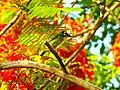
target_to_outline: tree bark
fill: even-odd
[[[89,90],[102,90],[98,87],[97,87],[94,85],[82,79],[76,77],[72,75],[66,74],[62,71],[54,67],[43,64],[38,64],[37,62],[29,61],[11,61],[13,62],[8,62],[0,64],[0,68],[1,70],[5,69],[14,68],[33,68],[45,71],[47,71],[56,75],[71,82],[76,84]]]

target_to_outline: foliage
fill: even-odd
[[[0,31],[4,30],[7,26],[12,25],[6,31],[4,35],[0,35],[0,64],[8,62],[23,60],[24,62],[28,61],[32,61],[36,62],[40,64],[45,64],[51,67],[62,68],[58,60],[62,58],[62,62],[65,66],[68,73],[72,75],[82,79],[103,89],[108,90],[118,90],[120,87],[120,85],[115,86],[116,82],[112,82],[112,80],[116,80],[119,84],[120,82],[120,31],[120,17],[119,12],[120,14],[119,0],[111,0],[113,1],[106,0],[102,0],[98,1],[94,0],[71,0],[68,6],[66,6],[66,0],[33,0],[27,5],[28,0],[0,0]],[[86,89],[73,83],[56,76],[53,78],[50,77],[55,73],[52,73],[29,68],[22,68],[11,68],[7,70],[0,70],[0,90],[38,90],[42,88],[44,90],[86,90]],[[16,17],[18,15],[14,15],[20,10],[23,12],[19,14],[17,20],[15,20],[15,23],[11,23],[12,18]],[[46,40],[53,48],[52,51],[55,51],[55,53],[51,52],[50,48],[45,45]],[[99,19],[102,14],[102,20]],[[98,20],[99,24],[95,24]],[[56,52],[58,56],[56,58]],[[92,34],[93,31],[97,31],[95,32]],[[104,16],[108,14],[108,16]],[[65,64],[69,61],[69,63]],[[47,82],[47,84],[44,83]]]

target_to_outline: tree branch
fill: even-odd
[[[120,21],[116,16],[111,10],[112,9],[110,9],[107,7],[105,8],[108,13],[109,11],[109,15],[110,13],[114,19],[117,23],[118,24],[120,25]]]
[[[63,63],[61,58],[60,58],[58,54],[48,42],[47,43],[47,40],[45,44],[48,48],[53,54],[57,59],[59,62],[61,66],[61,67],[66,74],[68,74],[68,73]]]
[[[39,89],[37,90],[40,90],[44,88],[49,82],[49,80],[46,81],[46,83],[45,81],[43,85],[40,85]],[[65,19],[65,17],[61,20],[61,21],[59,25],[61,25]],[[55,76],[56,75],[53,75],[49,78],[53,79]],[[42,51],[44,52],[40,55],[42,56],[47,52]],[[73,7],[74,6],[76,2],[74,2],[72,6]],[[54,32],[56,31],[54,31],[52,32],[51,33],[50,37]],[[65,16],[66,16],[69,14],[67,13]],[[57,27],[53,28],[55,29]],[[59,1],[61,2],[62,0]],[[49,40],[48,39],[48,41],[49,41]]]
[[[0,33],[0,36],[4,34],[9,28],[15,24],[19,17],[22,12],[22,10],[20,9],[10,22],[7,24],[7,27],[6,25]],[[27,5],[33,0],[29,0],[26,4]]]
[[[116,2],[113,6],[110,7],[110,10],[113,11],[118,7],[120,6],[120,2]],[[107,18],[107,17],[109,14],[109,12],[106,12],[103,19]]]
[[[87,28],[89,29],[85,29],[80,32],[77,34],[73,36],[70,37],[73,38],[81,35],[90,31],[92,29]]]
[[[103,15],[105,16],[102,16],[97,20],[95,25],[94,26],[90,31],[90,33],[89,31],[87,36],[83,38],[82,43],[78,49],[77,48],[76,52],[73,53],[71,57],[66,60],[65,65],[65,66],[69,64],[68,63],[72,61],[72,60],[76,58],[76,57],[86,44],[86,42],[88,42],[91,38],[92,36],[96,31],[99,27],[101,22],[110,14],[107,12]],[[120,2],[118,2],[110,8],[112,11],[117,8],[120,4]]]
[[[84,37],[81,43],[82,43],[78,49],[72,54],[72,56],[67,59],[65,63],[65,66],[69,64],[68,63],[75,59],[79,53],[84,47],[89,40],[90,40],[92,36],[96,31],[99,27],[101,22],[102,22],[102,17],[100,17],[96,22],[96,23],[93,28],[94,29],[92,29],[86,34],[88,35]]]
[[[33,68],[41,70],[47,71],[56,75],[62,78],[74,83],[85,88],[89,90],[101,90],[101,89],[86,81],[76,77],[75,76],[66,74],[60,70],[54,67],[43,64],[38,64],[37,62],[29,61],[11,61],[13,62],[8,62],[0,64],[0,67],[1,71],[2,69],[17,68]]]
[[[0,33],[0,36],[4,34],[13,24],[17,21],[19,17],[22,12],[22,10],[19,10],[15,16],[7,25],[7,27],[6,25]]]
[[[99,24],[100,22],[98,21],[100,20],[99,18],[97,22],[99,22],[99,23],[96,23],[93,27],[93,29],[87,29],[83,31],[83,32],[78,35],[80,35],[86,32],[91,31],[88,33],[92,32],[90,33],[94,33],[89,36],[89,34],[87,38],[87,35],[82,41],[83,43],[76,51],[71,57],[66,60],[65,65],[66,67],[69,63],[70,61],[71,63],[72,59],[73,61],[76,56],[82,49],[85,45],[87,40],[88,42],[89,40],[95,32],[97,29],[98,27],[99,29]],[[118,2],[112,6],[111,7],[110,9],[113,11],[114,10],[120,5],[120,2]],[[40,90],[45,87],[43,86],[46,86],[48,82],[49,84],[49,81],[47,81],[42,85],[40,86],[39,90]],[[107,11],[104,15],[104,16],[101,21],[105,19],[109,14]],[[53,75],[49,78],[53,78],[56,76]],[[75,35],[74,37],[76,37]],[[98,26],[97,27],[97,25],[98,25]],[[94,30],[95,30],[95,31],[94,32]]]
[[[120,2],[118,2],[111,7],[110,8],[104,5],[105,12],[106,11],[107,11],[104,17],[105,19],[107,15],[108,17],[108,14],[112,15],[112,16],[120,26],[120,21],[119,20],[112,11],[119,6],[120,6]],[[95,1],[99,4],[101,2],[99,1]],[[105,1],[106,1],[107,0],[105,0]],[[113,3],[113,2],[112,1],[112,3]],[[102,4],[102,6],[103,6],[103,5]]]

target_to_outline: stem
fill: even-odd
[[[29,61],[11,61],[13,62],[8,62],[0,64],[0,68],[1,70],[5,69],[14,68],[33,68],[45,71],[47,71],[56,75],[71,82],[83,87],[89,90],[103,90],[101,88],[97,87],[90,83],[86,81],[76,77],[72,75],[67,74],[58,69],[54,67],[43,64],[38,64],[37,62]]]

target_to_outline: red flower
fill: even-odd
[[[3,52],[7,51],[8,49],[8,47],[4,44],[3,43],[0,47],[0,53]]]
[[[21,72],[23,73],[16,74],[16,78],[13,80],[11,80],[8,88],[9,88],[9,90],[19,89],[20,90],[33,90],[34,89],[34,85],[31,83],[28,75],[25,74],[27,73]],[[17,87],[17,85],[18,85],[18,86]]]
[[[75,59],[73,63],[71,65],[70,63],[69,70],[70,68],[70,73],[80,78],[85,79],[86,78],[86,74],[91,81],[95,78],[93,78],[94,73],[92,69],[93,69],[93,65],[89,64],[88,60],[86,56],[86,50],[84,49],[80,51],[78,55]],[[66,46],[67,49],[66,50],[61,48],[58,49],[59,55],[64,58],[68,58],[79,48],[80,44],[81,43],[78,43],[73,46]]]
[[[8,24],[0,24],[0,32],[4,27]],[[3,0],[5,1],[7,0]]]
[[[4,48],[0,47],[0,53],[5,51]]]
[[[7,60],[12,61],[23,60],[27,59],[28,61],[30,58],[24,54],[18,54],[14,52],[13,53],[8,55],[6,58]]]
[[[58,20],[55,20],[53,24],[56,25],[58,25]]]
[[[118,67],[120,66],[120,58],[116,58],[114,62],[114,64],[117,68]]]
[[[9,0],[2,0],[3,2],[7,2]]]
[[[120,43],[120,33],[118,33],[115,38],[114,43],[111,48],[111,51],[113,52],[114,60],[115,58],[114,62],[114,64],[117,68],[118,67],[120,66],[120,45],[119,47]]]
[[[18,43],[14,41],[17,39],[14,39],[12,35],[9,35],[5,37],[7,45],[8,44],[10,44],[15,46],[15,45]]]
[[[15,73],[15,69],[11,69],[7,70],[4,70],[0,71],[0,76],[1,76],[3,81],[7,82],[12,81],[14,81],[16,77]]]
[[[27,83],[26,85],[28,90],[34,90],[34,85],[30,83]]]
[[[74,32],[78,32],[78,33],[82,31],[84,28],[82,24],[79,23],[81,22],[74,20],[69,20],[71,19],[67,16],[66,15],[64,23],[68,25],[69,25],[69,26],[72,30]]]
[[[15,86],[17,85],[12,82],[11,81],[8,87],[8,90],[13,90],[18,87]]]
[[[73,52],[68,52],[70,51],[66,50],[59,48],[58,51],[59,51],[59,55],[64,58],[67,58],[71,56]]]
[[[28,88],[26,86],[22,84],[23,85],[19,85],[19,90],[26,90]]]

